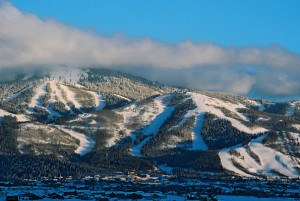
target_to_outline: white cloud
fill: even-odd
[[[287,77],[286,82],[300,83],[296,80],[289,80],[291,74],[300,74],[300,57],[277,46],[272,46],[265,48],[254,47],[240,48],[224,48],[215,44],[209,43],[195,43],[191,41],[182,42],[174,45],[166,44],[154,41],[148,38],[138,39],[129,38],[121,34],[110,37],[105,37],[68,26],[52,20],[42,20],[34,15],[23,13],[8,3],[3,3],[0,7],[0,68],[28,66],[44,66],[48,68],[51,66],[64,65],[80,67],[85,67],[94,65],[111,67],[120,66],[133,66],[132,69],[137,67],[142,68],[146,68],[153,67],[153,72],[157,72],[161,69],[171,69],[184,74],[182,82],[178,81],[178,77],[174,77],[173,83],[184,83],[188,86],[200,87],[243,94],[247,94],[254,87],[262,93],[265,87],[259,87],[259,82],[262,76],[262,72],[266,73],[265,69],[270,69],[270,73],[269,78],[279,79],[277,75],[274,75],[271,71],[275,69],[281,72]],[[252,66],[256,73],[251,75],[236,69],[240,66]],[[273,90],[270,86],[268,89],[279,95],[288,93],[282,93],[278,87]],[[198,69],[199,75],[191,74],[195,69]],[[292,90],[292,94],[300,92]],[[202,79],[197,81],[197,76]],[[290,90],[285,87],[285,92]]]

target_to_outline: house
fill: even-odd
[[[30,201],[31,200],[41,200],[44,198],[37,195],[33,194],[32,194],[28,197]]]
[[[19,200],[18,196],[7,196],[6,199],[6,201],[18,201]]]
[[[78,194],[79,193],[75,190],[76,191],[68,192],[64,192],[64,196],[77,196]]]

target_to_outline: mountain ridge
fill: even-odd
[[[0,85],[1,158],[11,155],[17,157],[24,155],[32,157],[53,157],[54,161],[59,161],[94,172],[95,168],[110,169],[126,171],[164,171],[164,167],[169,167],[173,175],[181,175],[188,171],[212,172],[235,176],[260,178],[271,177],[276,178],[287,177],[294,178],[300,176],[300,148],[299,144],[300,134],[300,102],[296,101],[280,103],[228,94],[173,87],[154,82],[122,72],[105,69],[64,69],[44,76],[20,78],[16,81],[4,82]],[[268,153],[270,159],[263,154]],[[80,175],[82,171],[74,171]],[[12,127],[17,123],[18,127]]]

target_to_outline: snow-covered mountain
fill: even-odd
[[[0,120],[1,124],[0,147],[1,155],[18,157],[24,155],[38,158],[51,156],[56,160],[89,168],[84,171],[91,171],[95,168],[127,170],[135,171],[140,170],[159,171],[159,169],[175,174],[208,172],[220,174],[262,178],[269,177],[300,177],[300,101],[277,103],[263,100],[225,94],[167,86],[124,73],[105,69],[86,69],[82,70],[65,69],[45,75],[31,76],[19,75],[17,80],[0,83]]]

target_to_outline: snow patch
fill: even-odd
[[[252,177],[255,175],[263,175],[273,177],[277,177],[281,175],[276,174],[278,173],[290,177],[299,177],[299,174],[295,168],[298,167],[299,160],[291,156],[286,155],[271,148],[267,147],[262,144],[262,139],[267,135],[263,135],[251,141],[248,145],[251,150],[255,155],[259,157],[259,161],[255,160],[251,155],[246,149],[246,148],[241,146],[241,145],[221,150],[219,153],[222,165],[224,168],[242,176],[248,177]],[[251,173],[253,173],[253,175],[250,175],[242,170],[237,168],[232,162],[232,157],[244,168]],[[240,155],[234,156],[230,154],[230,150],[234,150]]]
[[[292,126],[298,130],[300,130],[300,124],[293,124]]]
[[[80,78],[84,78],[88,77],[87,70],[83,71],[85,70],[78,69],[71,67],[65,67],[63,68],[57,68],[52,72],[51,77],[52,80],[60,81],[64,81],[66,82],[75,84],[79,82],[80,80]]]
[[[13,116],[17,118],[17,120],[22,122],[23,121],[28,121],[28,119],[25,115],[21,114],[15,115],[17,114],[14,114],[2,109],[0,109],[0,120],[5,116],[9,116],[9,115]]]
[[[29,106],[29,110],[32,112],[33,112],[33,108],[37,106],[42,107],[41,100],[40,100],[42,96],[45,96],[43,95],[47,94],[46,87],[47,83],[44,83],[42,84],[38,87],[35,89],[35,94],[32,98],[30,104],[27,106]]]
[[[79,103],[75,97],[76,94],[72,91],[66,86],[64,85],[60,85],[60,86],[65,92],[68,99],[74,104],[75,108],[79,109],[80,107],[81,109],[81,104]]]
[[[156,135],[162,125],[170,115],[171,115],[175,108],[175,106],[167,107],[167,105],[163,103],[163,99],[167,97],[165,96],[160,96],[154,99],[154,103],[157,109],[156,108],[156,112],[152,117],[152,119],[155,119],[149,122],[152,122],[147,126],[144,129],[144,135],[150,135],[140,143],[139,144],[132,147],[131,149],[131,153],[133,156],[137,156],[141,157],[142,156],[141,151],[142,146],[143,146],[150,140],[152,135]]]
[[[158,168],[163,171],[167,173],[168,174],[172,174],[173,172],[173,168],[172,167],[168,167],[167,164],[162,164],[164,165],[159,165]]]
[[[66,93],[65,90],[63,90],[61,86],[63,86],[59,83],[54,81],[50,81],[50,86],[52,90],[52,95],[56,96],[56,97],[60,102],[64,103],[65,106],[67,110],[71,110],[71,109],[68,105],[68,100],[65,99],[68,97],[67,93],[66,95],[67,97],[64,97],[63,94],[62,90]]]
[[[268,118],[260,117],[256,120],[259,121],[267,121],[271,119]]]
[[[79,146],[74,152],[82,156],[90,152],[93,148],[95,144],[95,141],[91,138],[81,133],[76,132],[72,130],[61,127],[63,126],[55,125],[55,127],[64,132],[67,133],[73,137],[79,140],[80,141],[80,145]]]
[[[245,106],[239,103],[240,104],[235,104],[227,102],[226,102],[197,93],[188,92],[187,94],[190,95],[190,96],[197,107],[195,111],[195,113],[207,112],[215,115],[219,117],[220,118],[225,119],[231,122],[232,126],[236,128],[241,131],[251,134],[261,133],[267,131],[265,128],[260,127],[256,127],[250,128],[246,126],[239,121],[233,118],[225,116],[224,113],[217,107],[223,107],[237,115],[243,120],[245,121],[248,119],[237,111],[238,108],[246,108]]]
[[[100,110],[104,110],[103,109],[105,106],[105,101],[102,96],[95,92],[91,91],[86,91],[89,93],[94,97],[96,105],[95,107],[96,111]]]
[[[230,153],[230,149],[224,149],[219,152],[219,158],[220,156],[222,166],[226,169],[239,175],[246,177],[253,177],[253,175],[250,175],[242,171],[235,166],[232,161],[232,157]]]
[[[28,89],[32,88],[34,86],[28,86],[30,87],[26,87],[17,92],[12,94],[11,96],[7,97],[0,102],[7,102],[17,97],[23,92]]]
[[[208,148],[203,139],[201,133],[202,128],[204,120],[204,113],[202,113],[198,115],[196,119],[195,126],[193,130],[192,137],[193,142],[192,143],[192,150],[207,150]]]
[[[295,103],[291,103],[290,107],[289,108],[286,113],[286,116],[293,116],[296,110],[296,104]]]
[[[128,101],[131,102],[132,100],[120,95],[116,94],[112,94],[114,95],[115,95],[115,96]]]

